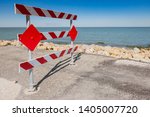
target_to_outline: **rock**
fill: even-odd
[[[116,58],[132,59],[135,60],[147,62],[150,62],[150,48],[142,48],[140,49],[136,47],[134,49],[126,48],[115,47],[107,46],[102,46],[91,44],[93,45],[78,44],[79,49],[78,47],[77,53],[78,52],[84,52],[90,54],[98,54],[102,55],[109,56]],[[69,49],[70,47],[70,45],[63,45],[55,44],[51,42],[50,43],[46,42],[40,42],[37,47],[38,49],[49,50],[57,51],[61,51],[65,49]],[[10,45],[17,46],[25,46],[23,45],[17,40],[10,41],[6,40],[0,40],[0,46],[6,46]]]
[[[145,58],[140,54],[133,54],[133,59],[136,60],[141,60]]]
[[[145,50],[145,52],[143,52],[146,56],[150,56],[150,50]]]
[[[135,48],[133,49],[135,53],[140,53],[140,49],[139,48]]]
[[[94,53],[94,49],[92,48],[87,48],[85,51],[85,53],[93,54]]]
[[[48,48],[47,46],[45,50],[50,50],[49,46]]]
[[[50,41],[49,46],[55,46],[55,44],[51,42]]]
[[[115,56],[117,56],[122,53],[121,52],[119,49],[115,48],[114,48],[109,51],[110,55]]]
[[[97,52],[101,50],[100,46],[95,45],[93,48],[95,52]]]
[[[39,43],[38,46],[44,46],[44,44],[43,43]]]
[[[46,50],[54,50],[54,47],[48,47],[50,48],[46,48]]]
[[[104,51],[98,51],[97,54],[102,55],[104,55]]]
[[[124,55],[122,55],[122,58],[127,59],[132,59],[133,57],[131,53],[124,53]]]
[[[0,46],[6,46],[11,45],[11,41],[1,41]]]
[[[44,46],[38,46],[37,49],[47,50],[46,49],[46,47]]]
[[[15,40],[11,42],[11,45],[16,46],[18,47],[22,45],[18,40]]]
[[[59,47],[57,46],[52,49],[55,51],[59,51]]]
[[[88,45],[81,45],[81,48],[86,49],[90,48],[89,47]]]
[[[104,51],[104,55],[106,56],[110,56],[110,53],[106,51]]]
[[[112,49],[112,47],[110,46],[105,46],[104,49],[107,50],[107,51]]]
[[[142,60],[145,62],[150,62],[150,57],[146,57]]]
[[[85,49],[81,49],[80,46],[77,50],[77,52],[81,53],[86,51],[83,50]]]
[[[120,52],[123,53],[127,53],[129,50],[126,48],[119,48]]]
[[[44,42],[43,45],[45,46],[49,46],[49,43],[48,42]]]
[[[91,48],[93,48],[97,45],[92,44],[88,46]]]

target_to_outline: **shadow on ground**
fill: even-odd
[[[54,74],[58,72],[64,68],[70,65],[71,59],[71,57],[68,58],[57,63],[44,77],[34,86],[36,90],[37,88],[38,90],[38,88],[43,81],[44,83],[44,79],[45,80]],[[79,54],[75,54],[74,57],[74,62],[75,62],[80,59],[80,58],[82,54],[83,53],[77,53]]]

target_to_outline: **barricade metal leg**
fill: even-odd
[[[74,59],[73,55],[74,57],[74,52],[71,53],[71,58],[70,65],[74,65],[75,63],[74,64]],[[71,48],[74,48],[74,45],[72,40],[71,43]]]
[[[73,59],[74,53],[73,51],[71,54],[71,58],[70,65],[74,65],[75,64],[74,61],[74,57]],[[70,30],[72,28],[73,22],[74,21],[70,20]],[[71,48],[74,48],[74,44],[72,40],[71,43]]]
[[[35,91],[34,84],[33,73],[33,69],[29,70],[29,92],[31,92]],[[28,28],[29,27],[31,22],[30,21],[30,16],[26,16],[26,27]],[[29,60],[33,59],[32,58],[32,53],[29,49],[28,51],[29,55]]]

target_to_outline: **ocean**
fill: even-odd
[[[79,33],[75,43],[86,44],[102,44],[114,46],[150,46],[150,27],[78,27],[77,29]],[[0,40],[13,40],[17,38],[17,36],[15,36],[19,33],[23,33],[25,30],[25,28],[14,28],[10,27],[12,28],[0,28]],[[38,28],[39,31],[43,32],[63,30],[69,30],[69,27],[63,28],[61,27],[60,29],[59,27],[55,28],[49,27],[51,28]],[[66,38],[62,39],[56,40],[52,40],[52,42],[57,43],[69,43],[70,41],[70,39]]]

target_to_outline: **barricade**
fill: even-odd
[[[29,90],[30,92],[35,91],[34,85],[33,72],[33,68],[48,62],[59,58],[64,56],[68,54],[71,54],[71,60],[70,64],[74,64],[74,60],[73,56],[74,52],[78,49],[78,46],[74,47],[74,42],[77,36],[78,32],[73,24],[73,20],[77,20],[77,15],[70,14],[61,12],[57,12],[52,10],[47,10],[35,7],[31,7],[20,4],[15,4],[14,6],[15,10],[15,14],[19,14],[27,16],[26,17],[26,25],[27,29],[26,30],[23,34],[18,34],[19,41],[27,47],[29,51],[29,57],[28,61],[20,63],[19,66],[19,72],[24,71],[29,71]],[[63,38],[65,37],[70,37],[71,39],[71,47],[68,49],[56,52],[51,53],[38,58],[33,59],[32,56],[33,52],[41,40],[47,40]],[[66,31],[59,31],[43,32],[39,32],[33,24],[31,24],[30,16],[48,17],[51,18],[63,19],[70,20],[70,30]]]

